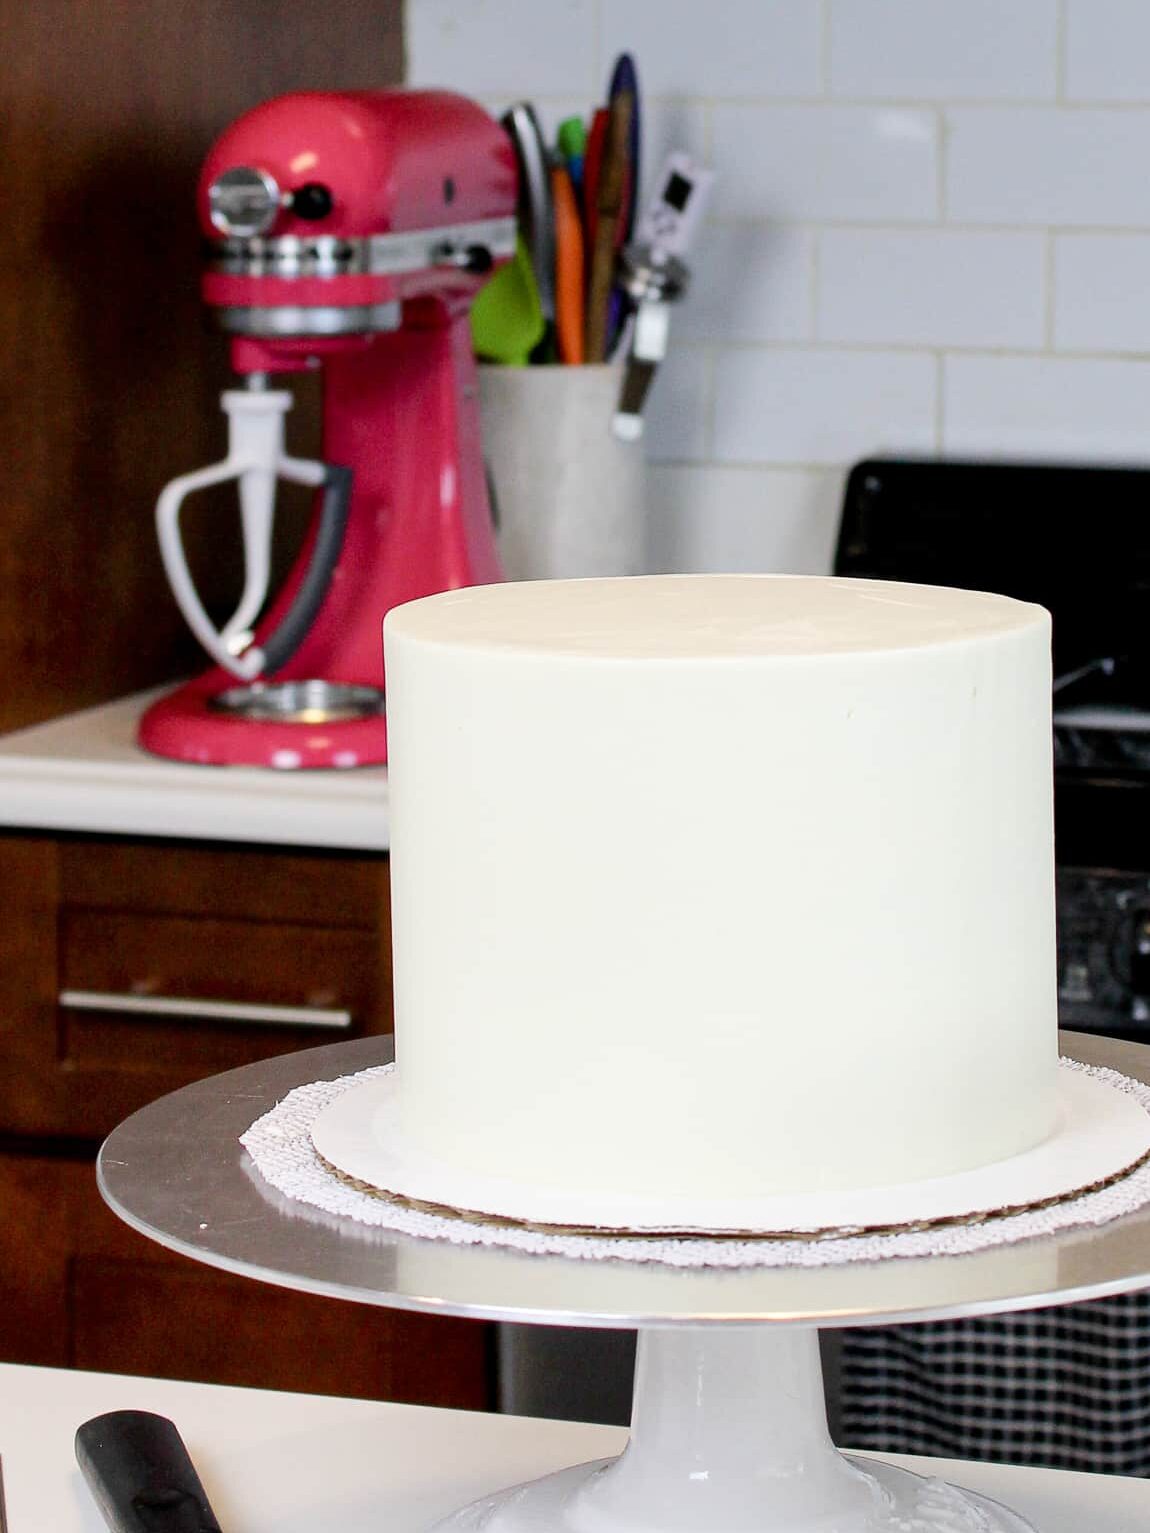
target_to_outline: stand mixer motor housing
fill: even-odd
[[[269,101],[237,120],[212,148],[201,175],[197,205],[208,244],[202,294],[214,324],[230,337],[232,365],[248,386],[224,393],[231,445],[224,461],[167,485],[156,507],[162,555],[176,600],[216,665],[152,705],[141,721],[138,743],[153,753],[189,762],[284,767],[348,767],[386,760],[380,624],[389,607],[433,592],[501,579],[483,463],[468,307],[488,274],[515,252],[516,173],[512,147],[505,133],[477,104],[445,91],[295,93]],[[246,569],[243,593],[232,617],[218,628],[203,610],[184,559],[178,523],[183,502],[194,490],[232,478],[239,483]],[[279,477],[314,486],[320,493],[300,556],[265,614],[275,484]],[[293,459],[283,452],[283,425],[291,394],[268,386],[280,374],[323,369],[323,463]]]

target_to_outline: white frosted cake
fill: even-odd
[[[949,1175],[1013,1156],[1042,1141],[1054,1128],[1057,1088],[1049,620],[1043,609],[994,595],[880,582],[777,576],[670,576],[509,584],[448,592],[396,608],[386,617],[398,1108],[405,1144],[461,1177],[539,1190],[557,1206],[601,1192],[698,1209],[708,1199],[872,1186]]]

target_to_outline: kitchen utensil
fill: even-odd
[[[640,186],[639,170],[642,142],[641,119],[641,101],[637,68],[633,55],[624,52],[617,57],[611,74],[608,91],[609,102],[624,93],[629,93],[632,99],[627,151],[628,171],[623,213],[619,235],[620,241],[633,238]]]
[[[628,136],[627,164],[624,183],[624,201],[616,227],[616,254],[633,236],[640,185],[641,123],[641,104],[637,67],[630,53],[622,53],[617,58],[610,78],[608,94],[610,100],[627,91],[632,97],[631,121]],[[606,349],[606,357],[613,357],[624,326],[633,306],[624,288],[613,282],[609,298]]]
[[[558,162],[551,166],[552,197],[555,217],[556,266],[556,335],[560,361],[570,364],[581,364],[584,359],[585,270],[583,230],[571,177],[565,164]]]
[[[635,100],[628,91],[622,91],[613,98],[608,110],[597,177],[593,190],[595,217],[588,244],[590,260],[585,338],[586,359],[591,362],[603,362],[607,352],[610,298],[614,276],[618,229],[625,203],[630,131]]]
[[[631,441],[642,434],[642,411],[657,369],[665,356],[669,329],[669,306],[686,292],[689,276],[684,258],[699,226],[714,175],[682,154],[672,154],[664,165],[655,196],[639,224],[636,239],[622,250],[618,264],[619,283],[635,306],[623,387],[612,427],[616,435]]]
[[[483,360],[518,366],[526,365],[535,349],[543,340],[547,330],[530,254],[524,240],[519,237],[514,259],[499,271],[478,295],[471,316],[472,336],[476,355]]]
[[[123,1410],[104,1414],[83,1423],[76,1433],[75,1446],[79,1466],[111,1533],[220,1533],[220,1527],[187,1450],[174,1424],[165,1417],[142,1411]]]
[[[389,607],[433,592],[501,578],[484,471],[468,309],[489,275],[515,256],[516,165],[509,137],[479,105],[446,91],[399,91],[288,94],[257,107],[227,129],[208,155],[199,186],[199,215],[208,242],[203,294],[212,321],[229,337],[232,365],[248,386],[224,393],[231,443],[223,462],[174,481],[160,496],[157,511],[162,558],[178,603],[215,665],[154,704],[140,721],[139,743],[153,753],[189,762],[284,767],[344,767],[383,762],[387,752],[378,625]],[[193,491],[235,478],[240,490],[246,573],[235,610],[218,626],[196,592],[179,537],[185,500]],[[318,498],[304,546],[281,591],[266,606],[275,487],[281,477],[316,488]],[[323,379],[323,449],[317,461],[292,458],[284,452],[284,419],[291,397],[268,380],[317,368]]]
[[[596,200],[602,160],[603,146],[607,127],[608,115],[606,108],[597,108],[593,114],[587,134],[582,170],[582,190],[581,199],[586,245],[589,252],[594,239],[597,221]]]
[[[583,180],[584,159],[587,143],[587,132],[583,117],[573,116],[565,119],[560,123],[557,133],[557,148],[567,167],[577,200],[581,200]]]
[[[500,120],[512,140],[519,173],[519,211],[520,229],[529,250],[543,316],[549,327],[555,320],[555,236],[547,146],[537,116],[529,103],[519,103],[508,110]]]

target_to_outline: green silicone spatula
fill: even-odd
[[[530,254],[521,236],[517,241],[514,259],[496,273],[479,292],[470,312],[475,354],[483,360],[513,365],[526,365],[532,352],[545,336],[546,326]]]

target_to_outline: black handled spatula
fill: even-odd
[[[164,1416],[129,1410],[107,1413],[83,1423],[76,1433],[76,1453],[81,1470],[112,1533],[222,1533],[186,1447],[174,1424]]]

